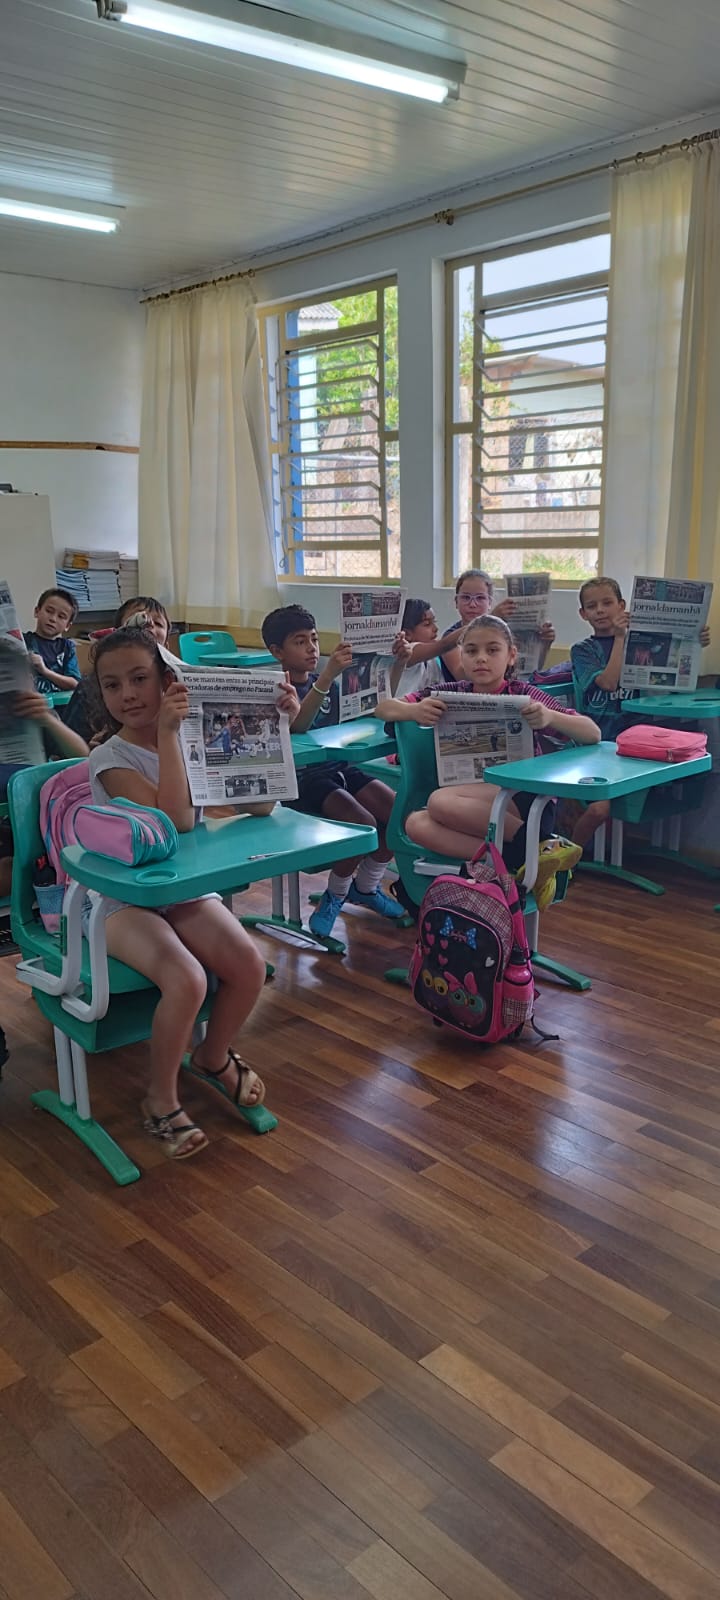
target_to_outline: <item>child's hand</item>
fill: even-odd
[[[554,626],[548,621],[543,624],[539,630],[539,637],[542,642],[552,646],[556,636]]]
[[[511,617],[515,608],[515,604],[513,600],[508,597],[492,608],[492,615],[497,616],[506,621]]]
[[[445,714],[445,705],[436,697],[426,697],[415,705],[414,710],[415,714],[413,719],[422,726],[434,726]]]
[[[290,681],[289,674],[286,674],[286,680],[279,688],[276,699],[276,705],[278,710],[287,714],[291,724],[299,713],[300,707],[300,701],[296,690]]]
[[[324,677],[328,674],[332,680],[336,679],[342,672],[350,666],[353,658],[352,645],[339,641],[328,660],[327,666],[319,676]]]
[[[622,637],[626,634],[631,623],[631,614],[624,608],[618,615],[613,624],[613,633],[615,637]]]
[[[532,729],[537,730],[550,726],[552,721],[552,711],[541,702],[532,700],[528,706],[524,707],[521,714]]]
[[[700,631],[700,642],[702,647],[705,648],[709,646],[711,641],[711,636],[710,627],[706,624]]]
[[[18,718],[42,722],[50,720],[52,716],[51,708],[46,698],[36,691],[23,691],[15,695],[13,705],[15,713]]]
[[[400,631],[396,637],[393,644],[392,651],[394,657],[406,665],[409,661],[413,652],[413,645],[407,638],[404,632]]]
[[[175,681],[169,685],[162,698],[158,720],[158,733],[163,732],[177,733],[183,720],[188,716],[189,704],[188,692],[185,684]]]
[[[39,675],[43,675],[45,671],[45,664],[39,653],[35,652],[28,652],[28,658],[34,672]]]

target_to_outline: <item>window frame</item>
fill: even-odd
[[[399,294],[397,275],[389,275],[317,291],[258,307],[258,317],[267,436],[270,457],[275,568],[278,584],[309,585],[326,584],[338,586],[350,581],[378,585],[401,582],[400,577],[390,578],[388,568],[388,536],[387,458],[389,446],[399,443],[399,427],[388,427],[386,419],[385,356],[386,331],[385,294],[389,288]],[[293,537],[283,510],[283,495],[287,493],[281,482],[282,445],[275,420],[278,410],[276,398],[274,419],[272,392],[277,396],[277,362],[285,355],[323,344],[329,347],[351,337],[378,337],[378,473],[380,574],[366,573],[347,576],[308,574],[297,570],[297,559],[305,554],[329,550],[350,552],[378,551],[378,541],[359,534],[357,540],[343,539],[317,540],[308,545]],[[287,316],[313,306],[371,292],[378,294],[378,312],[376,320],[331,330],[327,338],[317,332],[291,337],[284,334]]]
[[[454,454],[458,437],[471,437],[471,482],[475,483],[482,457],[482,439],[477,426],[476,391],[473,383],[470,420],[465,422],[454,419],[454,387],[456,356],[455,303],[454,273],[463,268],[473,267],[473,372],[482,358],[482,334],[486,313],[527,303],[531,297],[544,298],[560,292],[565,284],[589,293],[601,289],[608,290],[610,269],[566,279],[556,279],[493,295],[481,296],[482,268],[487,263],[610,233],[610,218],[569,229],[555,230],[518,242],[456,256],[445,260],[444,506],[443,579],[445,586],[452,587],[456,579]],[[608,383],[606,355],[603,383],[602,430],[597,539],[594,534],[574,540],[566,534],[540,534],[545,549],[598,548],[598,572],[602,572],[604,529],[603,504],[607,432]],[[472,513],[470,565],[481,569],[484,565],[480,526]],[[525,537],[508,537],[483,543],[485,551],[531,549]],[[552,577],[552,588],[576,590],[575,579]]]

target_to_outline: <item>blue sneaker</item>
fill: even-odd
[[[404,908],[400,904],[385,893],[379,886],[370,893],[363,893],[357,889],[355,881],[352,882],[347,898],[348,903],[363,907],[376,913],[390,920],[403,920],[407,914]]]
[[[336,919],[344,904],[344,898],[327,890],[323,894],[321,899],[310,916],[308,925],[310,930],[315,937],[322,939],[330,936]]]

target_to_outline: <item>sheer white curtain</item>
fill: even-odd
[[[147,319],[139,467],[139,549],[141,588],[165,600],[174,616],[185,621],[255,628],[278,601],[272,547],[270,476],[256,320],[252,296],[246,284],[240,280],[150,303]]]
[[[603,520],[605,569],[627,588],[638,571],[715,580],[713,646],[703,659],[704,672],[720,667],[720,270],[720,150],[713,140],[618,170],[613,179],[612,245],[606,398],[607,431]]]
[[[694,151],[684,302],[681,335],[666,563],[667,574],[714,579],[712,630],[714,643],[711,652],[714,667],[720,663],[720,399],[720,152],[715,142],[707,142]]]
[[[691,152],[678,153],[617,170],[613,177],[612,236],[606,391],[606,447],[603,503],[604,569],[620,580],[626,593],[636,572],[664,573],[665,565],[682,314],[692,178]]]

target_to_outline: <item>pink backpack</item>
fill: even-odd
[[[150,807],[141,807],[122,798],[103,806],[93,803],[87,760],[57,771],[44,783],[40,792],[40,829],[45,845],[48,866],[54,875],[55,883],[34,886],[40,915],[47,933],[59,932],[64,893],[69,879],[62,866],[61,853],[66,846],[75,844],[129,865],[138,865],[166,859],[177,850],[179,841],[176,827],[165,813]]]
[[[526,1021],[532,1021],[535,993],[526,929],[517,886],[494,845],[483,842],[468,868],[469,878],[445,874],[434,879],[420,906],[417,940],[409,971],[409,980],[415,1000],[439,1024],[445,1024],[474,1039],[490,1044],[519,1035]]]
[[[696,758],[707,754],[707,735],[699,731],[686,731],[654,725],[637,724],[624,730],[618,734],[616,742],[617,753],[625,757],[674,763]]]

